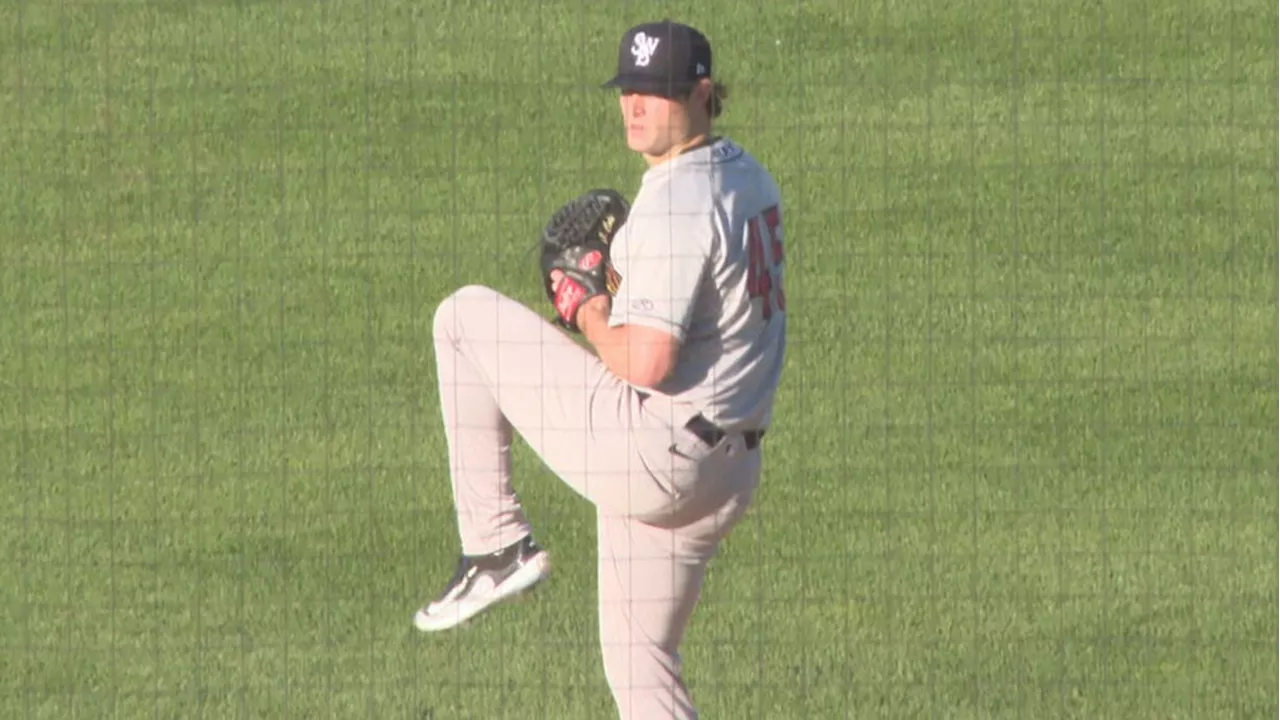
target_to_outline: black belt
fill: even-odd
[[[685,427],[696,436],[709,446],[715,446],[727,435],[726,431],[711,422],[701,414],[698,414],[687,423]],[[753,450],[758,447],[765,433],[765,430],[742,431],[747,450]]]
[[[728,433],[699,413],[687,422],[685,428],[709,446],[716,446]],[[742,431],[747,449],[752,450],[758,447],[766,431],[762,430]],[[649,397],[649,393],[639,390],[635,390],[641,404]]]

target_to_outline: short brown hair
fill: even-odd
[[[707,101],[706,107],[708,114],[711,118],[716,118],[720,116],[723,111],[725,102],[728,98],[729,94],[729,90],[727,86],[719,81],[714,81],[713,90]]]

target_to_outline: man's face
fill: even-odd
[[[684,102],[655,95],[623,90],[619,100],[623,117],[628,147],[632,150],[650,156],[662,156],[676,144],[685,139],[689,125],[689,113]]]

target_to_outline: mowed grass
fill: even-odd
[[[1260,2],[730,2],[15,2],[0,5],[0,717],[25,718],[607,718],[613,713],[596,646],[593,512],[518,445],[518,487],[558,567],[553,583],[457,633],[426,637],[411,629],[411,613],[449,578],[457,547],[429,335],[434,305],[462,283],[488,283],[545,311],[530,248],[557,204],[593,185],[634,192],[642,166],[623,146],[613,95],[600,91],[625,26],[668,14],[706,29],[733,94],[722,127],[772,168],[786,196],[791,353],[757,505],[717,559],[685,648],[688,677],[706,718],[1265,718],[1277,715],[1277,188],[1275,6]]]

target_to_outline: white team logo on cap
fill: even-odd
[[[649,37],[643,32],[639,32],[634,38],[631,52],[635,59],[635,66],[640,67],[644,67],[648,66],[651,58],[659,44],[660,38],[654,37]]]

